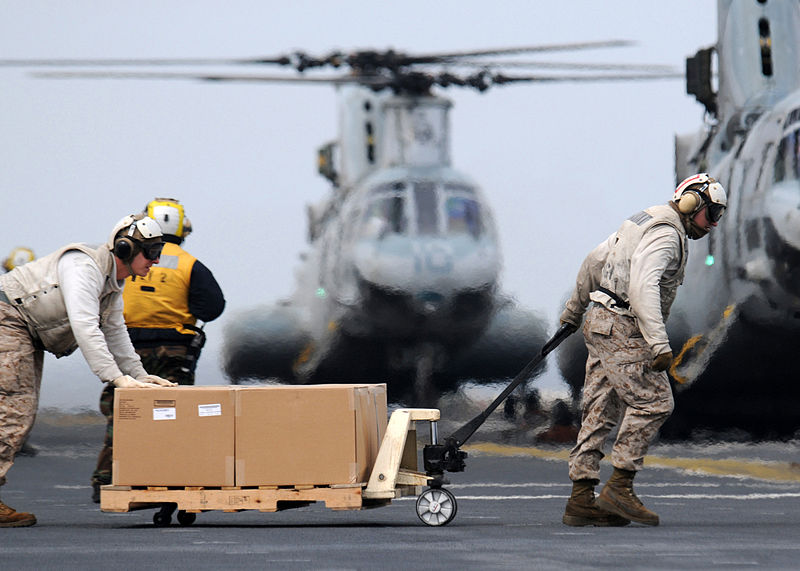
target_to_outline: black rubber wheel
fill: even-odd
[[[195,522],[197,514],[195,513],[188,513],[183,510],[179,510],[177,514],[177,520],[179,524],[183,526],[187,526],[191,525]]]
[[[159,511],[154,514],[153,518],[153,522],[155,526],[160,527],[165,527],[170,525],[171,521],[171,515],[168,514],[161,511]]]
[[[448,490],[444,488],[429,488],[418,497],[416,504],[417,515],[424,524],[431,526],[442,526],[447,524],[454,519],[457,512],[457,503],[454,495]]]

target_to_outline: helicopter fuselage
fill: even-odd
[[[451,105],[447,99],[429,95],[381,95],[361,87],[341,88],[341,140],[325,147],[325,176],[335,183],[329,198],[309,209],[310,246],[298,275],[297,288],[291,299],[270,314],[248,318],[263,331],[257,337],[240,323],[228,329],[226,369],[230,377],[275,377],[288,382],[319,382],[388,381],[391,397],[422,404],[455,387],[460,380],[500,380],[514,375],[545,340],[546,328],[541,317],[522,310],[500,292],[501,253],[493,215],[483,192],[468,176],[450,166],[447,113]],[[294,351],[273,351],[270,344],[275,337],[296,340]],[[286,316],[297,325],[292,332],[285,331]]]

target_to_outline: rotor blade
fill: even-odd
[[[388,62],[403,66],[430,63],[444,63],[462,58],[562,51],[572,51],[633,45],[631,41],[619,40],[603,41],[503,48],[434,54],[407,54],[390,50],[383,51],[357,50],[347,53],[333,52],[322,58],[311,57],[300,51],[276,57],[216,58],[75,58],[61,59],[55,58],[33,59],[0,59],[0,67],[100,67],[171,66],[247,65],[274,65],[293,66],[300,70],[329,65],[337,67],[346,62],[355,67],[362,61],[384,63]]]
[[[288,55],[275,58],[177,58],[115,59],[0,59],[0,67],[91,67],[180,66],[236,65],[249,65],[264,64],[289,65],[293,62]]]
[[[99,72],[66,71],[62,72],[42,72],[32,73],[34,77],[50,79],[122,79],[155,80],[193,80],[214,82],[267,83],[292,83],[331,84],[335,85],[344,84],[360,84],[378,87],[383,87],[389,84],[390,79],[377,76],[360,76],[350,75],[319,77],[280,75],[215,74],[178,73],[160,72]]]
[[[460,60],[456,62],[449,62],[449,65],[461,67],[506,68],[530,68],[553,69],[611,71],[635,71],[647,73],[666,73],[679,71],[674,66],[658,64],[623,64],[601,63],[555,62],[533,61],[515,61],[511,60],[505,61],[498,60],[494,61],[487,61],[481,60],[471,61]]]
[[[501,48],[432,54],[409,55],[408,58],[416,61],[425,60],[451,60],[461,58],[497,55],[513,55],[518,54],[563,51],[577,51],[581,50],[631,46],[634,42],[626,40],[606,40],[600,41],[529,46]]]
[[[571,75],[523,76],[508,76],[501,74],[491,76],[492,84],[501,85],[506,83],[523,82],[592,82],[615,81],[641,81],[664,80],[684,79],[685,75],[675,72],[673,73],[655,73],[633,74],[593,74]]]

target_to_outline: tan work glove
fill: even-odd
[[[660,354],[654,358],[651,364],[652,369],[659,372],[667,370],[671,364],[673,359],[673,353],[670,351]]]
[[[142,382],[151,384],[159,386],[167,386],[165,387],[177,386],[177,383],[172,382],[168,380],[158,376],[150,374],[146,374],[138,377],[137,376],[137,380]]]
[[[152,388],[158,386],[154,384],[139,381],[128,375],[123,375],[116,378],[111,382],[115,387],[120,388]]]

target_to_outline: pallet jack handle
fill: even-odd
[[[527,381],[534,370],[548,354],[556,348],[559,344],[577,329],[572,325],[564,323],[557,331],[542,347],[540,351],[514,378],[486,409],[445,439],[444,443],[434,442],[424,447],[423,456],[426,470],[426,474],[434,478],[431,483],[432,487],[440,487],[444,480],[444,471],[458,472],[464,470],[467,454],[459,448],[469,439],[488,417],[522,382]]]
[[[447,438],[445,442],[451,442],[457,447],[462,446],[485,421],[492,412],[523,382],[528,380],[533,371],[549,353],[555,349],[562,341],[575,331],[575,326],[565,323],[558,330],[543,346],[539,354],[534,357],[515,377],[509,384],[487,408]]]

